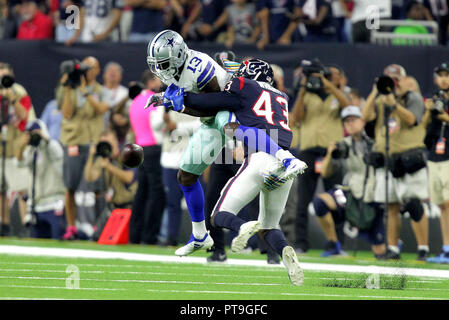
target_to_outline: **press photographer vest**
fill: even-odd
[[[409,125],[400,118],[396,110],[393,110],[389,118],[389,155],[400,153],[414,149],[425,147],[424,143],[425,131],[424,125],[421,121],[416,125]],[[386,140],[385,135],[386,133],[384,123],[384,111],[385,113],[384,105],[379,97],[375,100],[377,119],[376,117],[375,134],[375,141],[374,150],[385,155],[385,150]],[[399,99],[399,103],[406,108],[406,102],[403,98]]]
[[[340,105],[336,97],[331,94],[326,97],[324,101],[317,94],[306,92],[304,95],[304,105],[305,111],[304,118],[300,125],[300,149],[305,150],[311,148],[318,147],[327,148],[330,143],[340,141],[343,139],[343,128],[340,116]]]
[[[82,107],[78,107],[78,97],[77,90],[73,89],[70,89],[70,95],[74,110],[71,119],[62,119],[60,140],[63,145],[86,145],[92,142],[98,141],[100,135],[104,128],[104,119],[102,114],[98,114],[93,106],[89,103],[88,99]],[[64,87],[59,86],[57,90],[57,94],[58,108],[61,109],[64,96]],[[101,85],[96,83],[92,91],[99,98],[101,94]]]
[[[18,128],[16,124],[14,124],[9,121],[6,138],[7,143],[6,146],[6,158],[10,158],[15,156],[16,152],[18,151],[19,145],[18,140],[22,134],[22,131]],[[26,89],[21,85],[15,82],[12,87],[16,95],[16,99],[19,101],[24,97],[28,95]],[[3,150],[1,143],[0,146],[0,155],[2,154]],[[0,128],[0,139],[2,139],[1,126]],[[29,113],[32,109],[27,112]],[[10,109],[14,107],[11,106]]]

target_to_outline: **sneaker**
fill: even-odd
[[[338,255],[342,255],[341,246],[340,242],[339,241],[335,242],[331,241],[329,241],[326,243],[325,250],[321,255],[321,257],[328,257]]]
[[[420,261],[426,261],[429,257],[429,251],[425,250],[418,250],[418,255],[417,260]]]
[[[294,249],[290,246],[285,246],[282,252],[282,257],[283,263],[286,268],[287,269],[290,280],[293,285],[300,286],[303,284],[304,280],[304,275],[303,271],[300,266]]]
[[[211,256],[207,257],[207,262],[214,263],[212,262],[218,263],[222,263],[227,261],[227,257],[225,253],[221,251],[214,251]]]
[[[257,221],[249,221],[249,222],[242,224],[239,230],[239,234],[232,240],[231,247],[231,251],[234,252],[239,252],[246,247],[248,241],[250,237],[256,233],[260,228],[261,226],[259,222]]]
[[[432,257],[427,259],[426,261],[432,263],[448,263],[449,265],[449,252],[443,252],[438,256]]]
[[[180,248],[175,251],[175,255],[180,256],[186,256],[198,250],[203,249],[207,250],[213,246],[214,242],[208,232],[207,232],[205,236],[201,239],[196,239],[192,234],[187,244],[184,246]]]
[[[385,260],[399,260],[401,259],[400,254],[401,253],[396,253],[392,251],[387,249],[387,251],[384,257]]]
[[[277,253],[274,252],[270,250],[267,253],[267,263],[270,264],[280,264],[280,259]]]
[[[68,226],[66,229],[66,231],[62,238],[64,240],[76,240],[78,237],[78,232],[76,227],[74,226]]]

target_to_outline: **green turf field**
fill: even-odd
[[[19,250],[14,254],[0,254],[0,299],[154,299],[213,300],[242,299],[246,300],[303,299],[418,299],[449,299],[449,276],[438,277],[437,271],[449,273],[449,265],[439,265],[416,262],[414,254],[404,254],[404,262],[376,262],[369,252],[359,252],[357,257],[319,258],[319,251],[313,251],[298,258],[306,265],[304,286],[298,287],[291,285],[284,268],[264,265],[263,256],[255,252],[248,254],[227,254],[230,261],[257,262],[257,265],[219,264],[206,264],[204,258],[202,263],[191,263],[186,259],[179,262],[164,262],[164,258],[173,258],[174,248],[162,248],[154,246],[127,245],[123,246],[101,246],[91,242],[71,242],[13,239],[0,239],[0,253],[7,246],[27,250],[32,247],[36,250],[43,249],[82,249],[63,251],[91,253],[95,250],[92,258],[49,256],[42,254],[28,255]],[[348,266],[363,268],[367,266],[396,267],[398,271],[392,275],[375,275],[357,272],[319,271],[313,270],[314,263],[337,268]],[[104,252],[118,254],[135,254],[139,257],[153,256],[158,261],[144,261],[134,260],[129,256],[119,259],[99,258]],[[408,276],[401,272],[402,268],[414,268],[407,270],[428,269],[425,276]],[[379,289],[366,289],[367,278],[371,280],[367,284],[379,285]],[[207,253],[199,252],[194,257],[206,257]],[[76,271],[79,271],[79,289],[76,280]]]

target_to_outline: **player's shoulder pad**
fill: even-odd
[[[243,78],[245,77],[234,77],[227,83],[224,90],[228,92],[236,94],[240,94],[243,89],[247,83],[247,81],[248,79]]]

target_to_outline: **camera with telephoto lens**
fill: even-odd
[[[128,90],[128,95],[130,99],[134,100],[144,89],[144,85],[140,82],[136,81],[133,81],[129,83]]]
[[[75,59],[73,60],[67,60],[62,62],[60,66],[60,70],[61,76],[66,73],[68,76],[67,81],[63,85],[68,86],[74,89],[81,85],[81,76],[86,76],[86,72],[90,69],[90,66],[82,63],[79,60]]]
[[[15,82],[15,80],[13,76],[11,75],[5,75],[0,78],[0,89],[4,88],[6,89],[12,87],[12,86]]]
[[[349,146],[343,141],[341,141],[336,144],[336,149],[333,150],[331,156],[335,159],[347,158],[349,155]]]
[[[37,133],[33,132],[35,133],[30,133],[30,136],[29,145],[34,147],[38,147],[42,139],[41,135],[38,133]]]
[[[449,100],[446,95],[444,90],[438,90],[434,95],[432,99],[434,103],[434,105],[431,110],[432,113],[437,115],[443,113],[444,111],[449,112]]]
[[[95,156],[99,156],[103,158],[110,158],[112,153],[112,147],[110,143],[103,141],[101,142],[99,142],[96,147],[96,152]]]
[[[307,80],[305,85],[305,89],[310,92],[314,93],[318,93],[323,90],[323,85],[320,77],[312,76],[312,74],[317,73],[323,74],[327,79],[330,79],[330,71],[323,65],[319,59],[316,58],[311,61],[307,60],[302,60],[301,63],[302,71]]]
[[[376,85],[378,92],[382,95],[387,95],[393,93],[394,93],[395,86],[395,82],[394,81],[391,77],[385,75],[381,75],[383,76],[378,77],[376,81]]]

